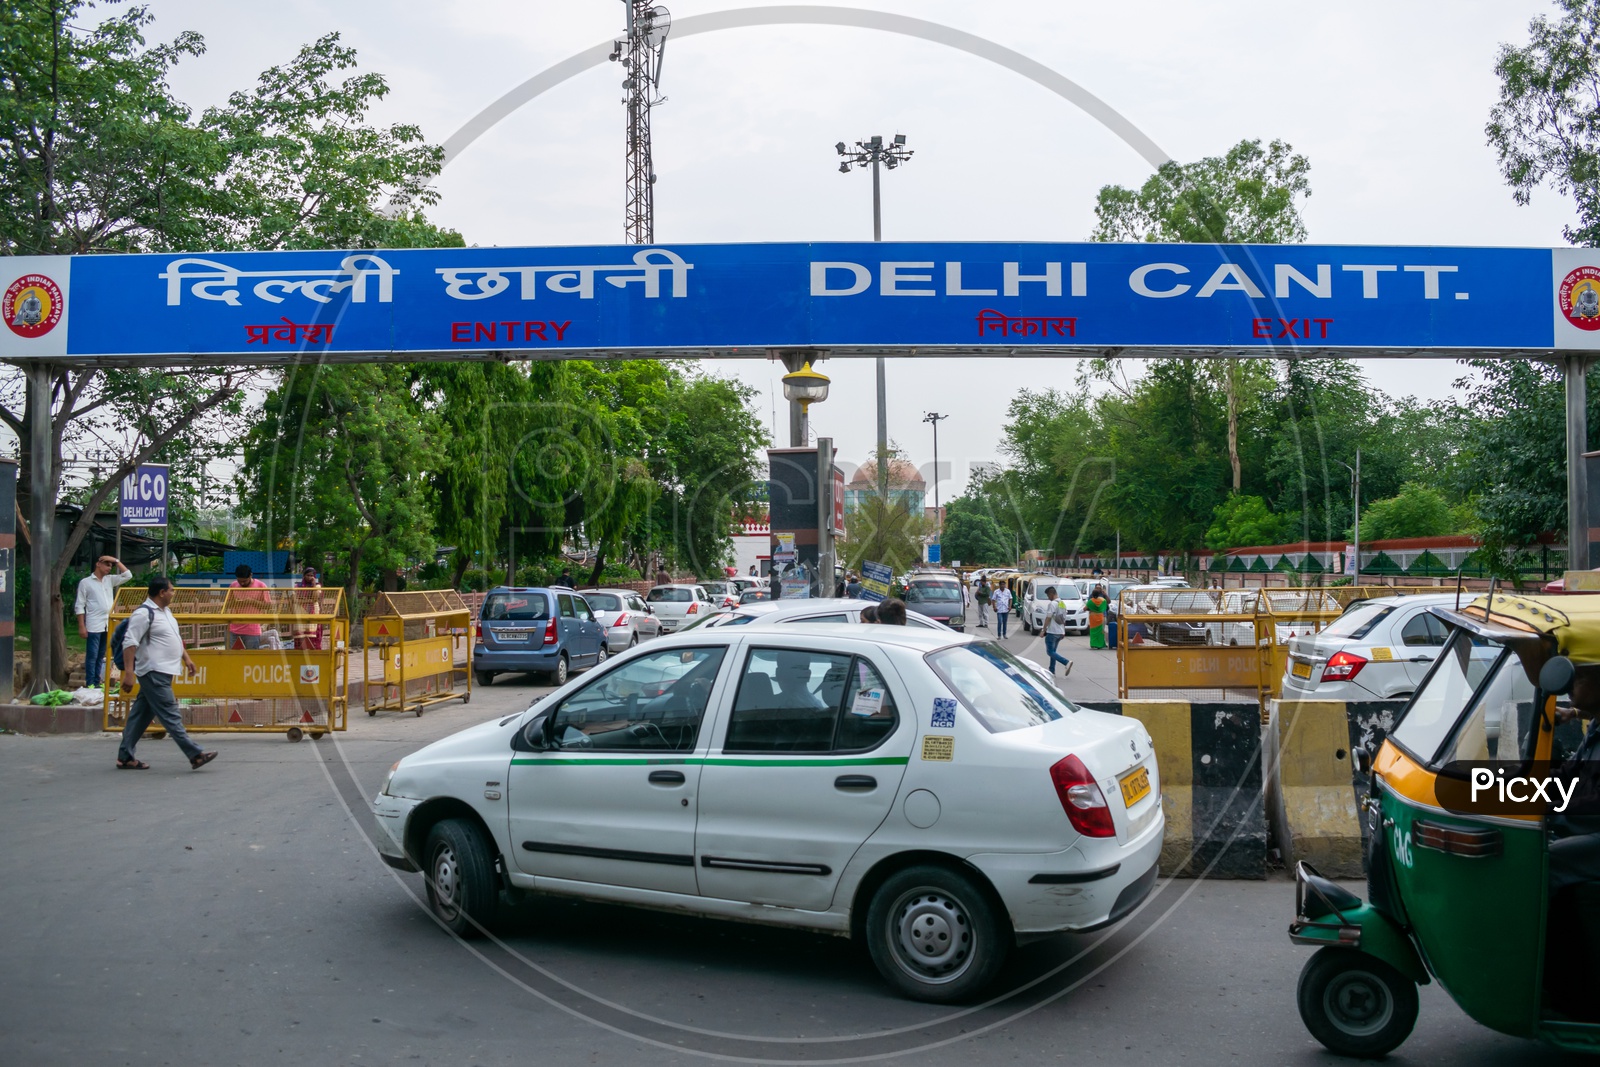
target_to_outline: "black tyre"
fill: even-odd
[[[481,687],[488,687],[493,685],[495,676],[494,672],[484,671],[474,671],[474,678],[477,685]]]
[[[1297,1001],[1301,1017],[1310,1034],[1335,1054],[1353,1057],[1382,1057],[1400,1045],[1411,1032],[1418,1014],[1417,985],[1382,960],[1354,949],[1328,947],[1320,949],[1303,968],[1298,982]]]
[[[597,667],[605,663],[609,655],[608,643],[603,639],[598,651],[595,666]]]
[[[563,652],[559,656],[557,666],[548,676],[551,684],[557,687],[564,685],[568,681],[569,671],[569,663],[567,655]]]
[[[634,633],[630,640],[629,645],[630,649],[637,647],[639,643],[639,637],[637,633]]]
[[[872,898],[866,920],[866,942],[874,963],[887,982],[909,998],[939,1003],[960,1002],[980,994],[995,978],[1011,947],[1010,928],[988,894],[972,879],[952,869],[932,865],[907,868],[889,877]]]
[[[435,917],[452,932],[464,938],[477,938],[494,923],[498,909],[499,888],[494,869],[492,848],[477,824],[465,819],[445,819],[433,826],[426,838],[424,871],[430,908]]]

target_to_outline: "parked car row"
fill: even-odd
[[[685,623],[739,606],[743,596],[760,597],[766,587],[763,579],[746,578],[720,582],[659,585],[644,594],[626,588],[498,587],[486,594],[474,635],[473,666],[477,685],[490,686],[499,673],[531,673],[543,676],[555,685],[565,684],[570,672],[595,667],[611,655],[682,627]]]

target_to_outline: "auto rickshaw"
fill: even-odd
[[[1381,1057],[1407,1038],[1418,1013],[1417,986],[1436,979],[1471,1019],[1505,1034],[1539,1039],[1560,1048],[1600,1053],[1600,949],[1597,938],[1600,886],[1586,884],[1565,889],[1553,914],[1549,880],[1549,848],[1556,822],[1549,803],[1522,804],[1509,813],[1481,814],[1461,803],[1466,760],[1530,774],[1566,757],[1583,741],[1578,722],[1558,724],[1557,699],[1571,691],[1577,671],[1600,663],[1600,599],[1491,595],[1459,610],[1433,609],[1450,630],[1445,648],[1381,745],[1352,753],[1366,784],[1362,806],[1367,834],[1368,885],[1366,902],[1303,862],[1296,869],[1297,915],[1289,930],[1291,941],[1319,948],[1301,972],[1297,992],[1299,1012],[1310,1033],[1336,1054]],[[1573,890],[1582,890],[1581,911],[1571,906]]]

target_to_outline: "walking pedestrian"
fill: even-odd
[[[115,590],[131,578],[131,571],[115,556],[103,555],[96,559],[91,573],[78,582],[75,606],[79,636],[85,640],[85,686],[99,688],[104,680],[107,631],[110,612],[115,600]],[[114,566],[120,573],[111,573]]]
[[[1012,604],[1012,593],[1006,585],[1001,585],[992,591],[990,601],[995,613],[995,634],[997,638],[1003,638],[1007,636],[1007,620]]]
[[[554,584],[563,588],[572,588],[574,580],[569,567],[564,567]]]
[[[658,568],[655,579],[655,585],[667,585],[672,584],[672,579],[670,574],[663,565]]]
[[[263,591],[230,595],[230,607],[235,612],[245,613],[266,611],[270,606],[270,594],[265,583],[253,578],[251,568],[246,564],[240,563],[235,570],[236,579],[229,588],[254,590],[258,589]],[[231,623],[229,627],[231,648],[235,650],[258,650],[262,644],[262,626],[258,623]]]
[[[135,747],[152,720],[157,718],[196,770],[216,758],[217,751],[204,751],[189,738],[184,727],[181,707],[172,690],[172,680],[181,668],[192,676],[198,669],[183,644],[180,628],[169,608],[175,592],[168,578],[158,575],[150,579],[146,600],[130,617],[124,639],[121,690],[125,694],[132,690],[135,676],[140,690],[132,705],[121,738],[116,765],[120,769],[148,769],[150,765],[135,758]]]
[[[857,575],[850,573],[848,577],[845,592],[845,596],[851,598],[860,598],[864,591],[864,587]]]
[[[1072,662],[1058,652],[1059,641],[1065,636],[1068,617],[1066,602],[1058,598],[1056,586],[1045,589],[1045,597],[1049,604],[1046,614],[1044,633],[1044,637],[1047,660],[1053,678],[1057,662],[1064,665],[1063,677],[1071,674]]]
[[[1107,648],[1106,631],[1106,615],[1109,604],[1107,593],[1104,585],[1096,585],[1086,605],[1088,612],[1090,649],[1103,649]]]
[[[981,628],[987,628],[987,612],[991,599],[991,591],[986,576],[980,576],[974,594],[978,610],[978,618],[977,625]]]

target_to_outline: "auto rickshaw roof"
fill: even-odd
[[[1555,639],[1559,653],[1578,663],[1589,664],[1600,663],[1600,597],[1575,596],[1545,597],[1511,593],[1481,596],[1459,613],[1441,610],[1435,612],[1451,621],[1463,618],[1477,623],[1472,628],[1484,631],[1483,635],[1503,640],[1532,634],[1547,635]]]

